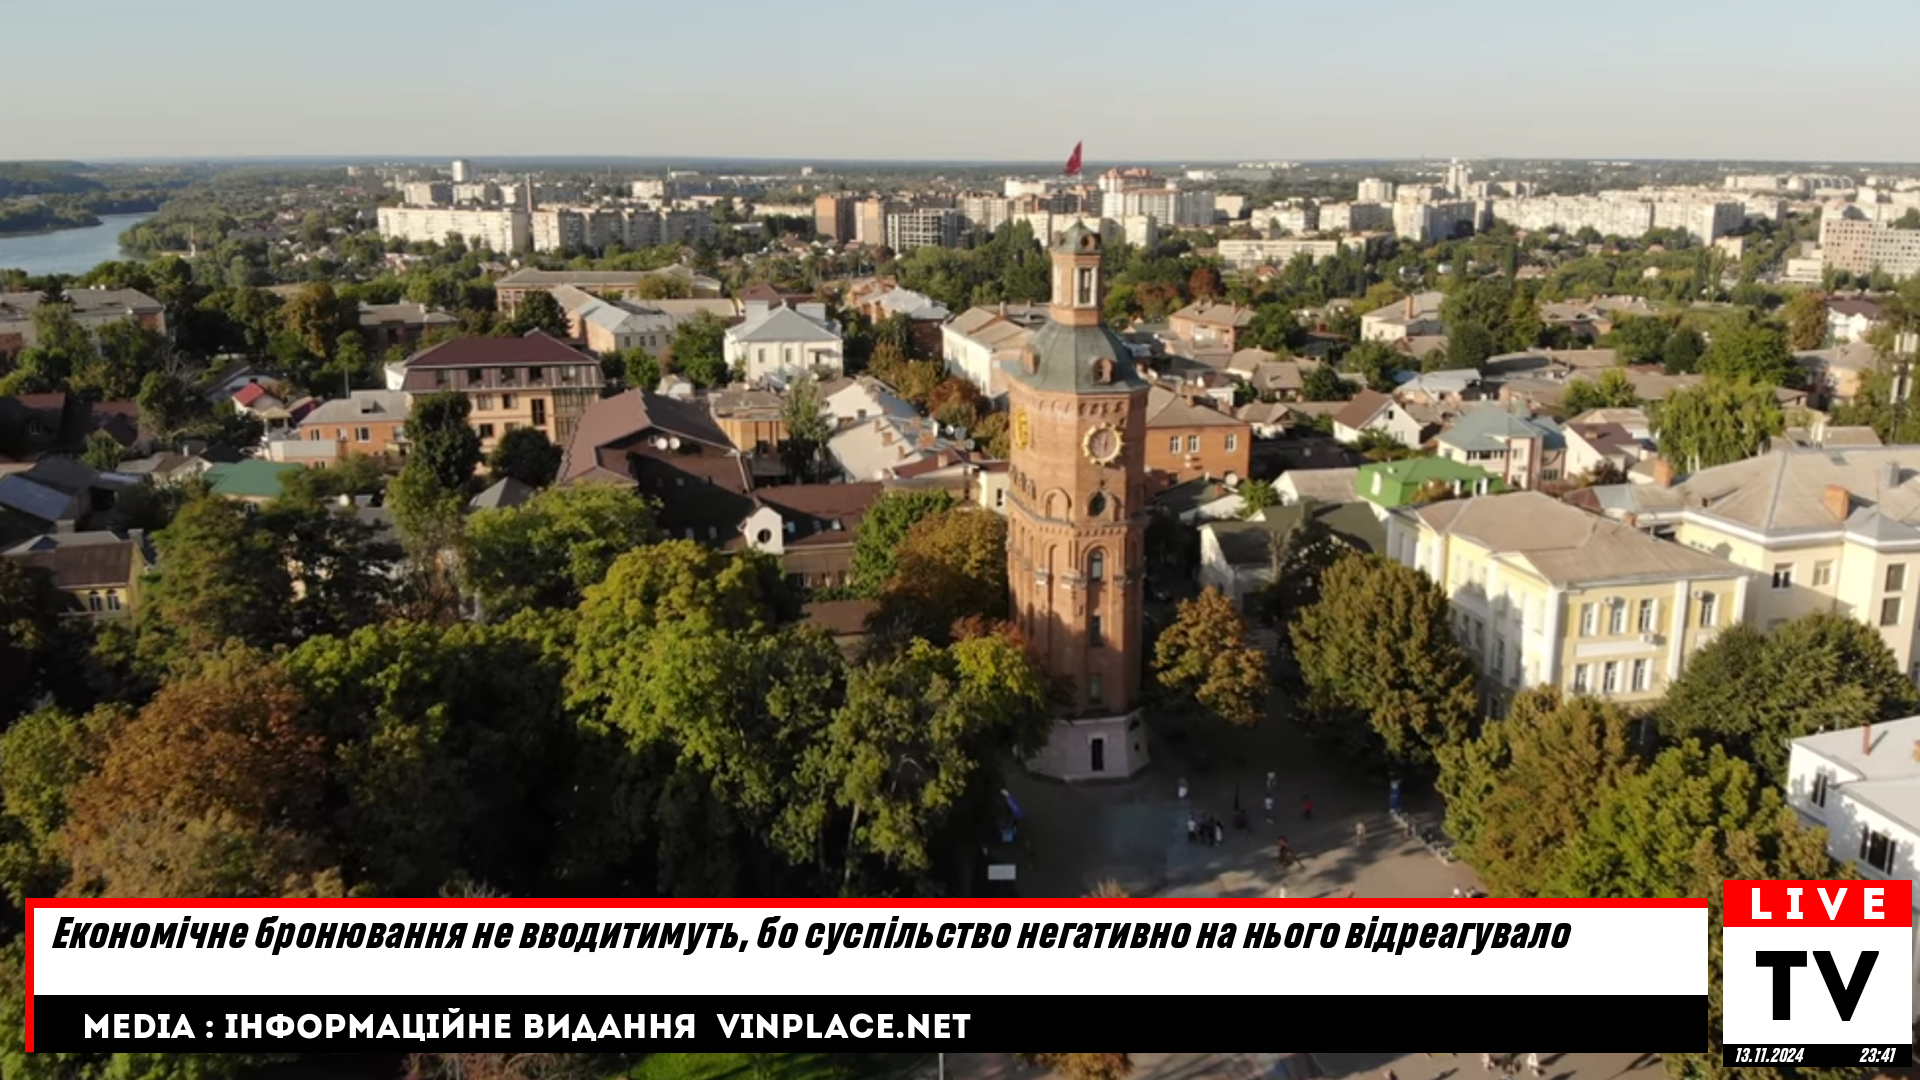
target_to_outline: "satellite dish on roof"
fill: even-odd
[[[650,440],[651,444],[657,449],[665,449],[667,445],[667,440],[663,437],[657,436]]]
[[[667,441],[669,448],[677,450],[681,447],[681,439],[678,437],[670,437]]]

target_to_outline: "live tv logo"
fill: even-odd
[[[1913,1037],[1913,926],[1912,883],[1905,880],[1847,881],[1777,881],[1729,880],[1723,883],[1724,914],[1722,980],[1723,1042],[1730,1045],[1910,1045]]]

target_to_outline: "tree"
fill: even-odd
[[[1603,342],[1615,349],[1620,362],[1631,365],[1661,361],[1670,331],[1665,321],[1654,317],[1629,315],[1620,317]]]
[[[1055,1070],[1068,1080],[1126,1080],[1133,1068],[1129,1054],[1016,1054],[1016,1058],[1027,1064]]]
[[[951,493],[938,490],[899,490],[886,493],[868,510],[855,531],[849,585],[862,597],[878,598],[895,576],[897,569],[897,553],[911,528],[922,519],[950,509],[956,504]]]
[[[1818,349],[1824,344],[1828,333],[1828,314],[1824,299],[1815,293],[1801,292],[1791,297],[1784,306],[1780,314],[1786,326],[1787,345],[1796,350]]]
[[[533,427],[519,427],[506,432],[500,437],[488,459],[489,475],[494,478],[511,478],[535,488],[543,488],[552,483],[561,464],[563,451],[550,440],[543,430]]]
[[[1770,386],[1711,380],[1700,386],[1677,390],[1653,407],[1653,420],[1660,454],[1685,473],[1746,459],[1764,450],[1771,438],[1782,433],[1785,419]]]
[[[617,369],[620,376],[628,386],[651,392],[657,388],[662,378],[662,371],[660,363],[644,349],[636,346],[621,353]]]
[[[118,468],[124,453],[123,447],[113,436],[104,431],[94,431],[88,437],[81,458],[84,463],[95,469],[103,471],[111,471]]]
[[[1755,318],[1727,319],[1716,329],[1701,361],[1701,371],[1728,381],[1743,381],[1769,388],[1786,384],[1796,369],[1786,337],[1780,330]]]
[[[1348,400],[1353,395],[1353,387],[1328,364],[1317,364],[1308,368],[1302,379],[1302,393],[1307,401],[1315,402]]]
[[[895,571],[882,593],[882,624],[899,627],[914,636],[941,642],[956,622],[970,617],[990,620],[1005,619],[1008,610],[1007,523],[1005,516],[973,505],[955,505],[915,521],[893,553]]]
[[[1240,495],[1242,502],[1242,518],[1248,518],[1280,503],[1280,497],[1271,482],[1261,480],[1249,479],[1242,482],[1236,493]]]
[[[55,708],[42,708],[19,718],[0,737],[0,793],[4,794],[4,824],[0,829],[0,875],[10,900],[18,907],[27,897],[57,894],[68,875],[59,850],[59,831],[66,821],[73,787],[99,764],[107,734],[126,719],[122,710],[105,707],[78,719]]]
[[[153,536],[161,568],[149,578],[138,614],[141,656],[154,665],[193,661],[235,639],[264,648],[287,639],[291,631],[292,580],[283,548],[272,532],[256,524],[241,504],[207,495],[184,504],[168,527]]]
[[[1220,295],[1222,291],[1221,278],[1218,270],[1210,266],[1200,266],[1193,270],[1188,279],[1188,296],[1194,300],[1210,300]]]
[[[1410,764],[1431,762],[1435,749],[1464,739],[1477,709],[1474,666],[1452,634],[1449,603],[1445,593],[1421,572],[1370,554],[1351,553],[1343,557],[1324,573],[1320,601],[1302,613],[1291,629],[1295,657],[1309,692],[1308,707],[1350,745],[1383,751],[1392,760]]]
[[[163,437],[173,434],[185,425],[199,406],[191,391],[179,378],[159,371],[147,373],[142,381],[135,398],[139,411],[139,426]]]
[[[1209,585],[1196,599],[1180,601],[1174,622],[1156,639],[1154,660],[1157,680],[1163,687],[1194,702],[1206,711],[1233,725],[1250,726],[1261,718],[1270,686],[1267,657],[1261,650],[1247,644],[1247,625],[1227,597]]]
[[[673,369],[698,386],[705,388],[723,384],[726,380],[727,365],[724,356],[724,341],[727,324],[713,313],[704,310],[696,313],[676,330],[670,353]]]
[[[1315,504],[1307,502],[1294,522],[1285,532],[1274,535],[1271,541],[1273,578],[1259,593],[1259,608],[1269,625],[1284,628],[1292,625],[1299,615],[1320,600],[1322,581],[1327,570],[1354,549],[1327,526]]]
[[[359,330],[359,314],[357,304],[339,296],[329,282],[322,281],[311,284],[285,302],[278,311],[282,325],[295,342],[311,356],[324,359],[331,356],[342,336]]]
[[[968,429],[975,427],[981,418],[991,407],[974,383],[960,378],[946,378],[933,387],[927,396],[926,406],[928,414],[941,424]]]
[[[478,597],[489,618],[500,618],[525,608],[573,608],[586,590],[602,581],[616,558],[658,540],[653,507],[635,491],[620,486],[591,484],[549,489],[519,507],[478,510],[468,521],[460,566],[466,588]]]
[[[849,678],[844,705],[835,713],[829,738],[833,774],[842,778],[837,798],[851,813],[848,830],[850,854],[874,856],[898,872],[919,875],[933,868],[943,828],[987,793],[980,782],[997,754],[1009,748],[1030,753],[1043,744],[1050,725],[1047,681],[1024,650],[1004,636],[988,635],[964,639],[943,650],[920,640],[896,656],[856,668]],[[959,830],[969,853],[975,849],[976,829]],[[849,857],[846,878],[851,881],[856,863]]]
[[[1494,336],[1484,323],[1468,320],[1455,324],[1450,324],[1445,364],[1446,369],[1478,369],[1487,359],[1496,354],[1498,345]]]
[[[651,273],[642,277],[638,284],[637,293],[640,298],[652,300],[665,299],[684,299],[692,296],[692,285],[687,279],[666,273]]]
[[[327,769],[323,739],[305,725],[302,697],[284,672],[263,655],[242,649],[215,655],[195,674],[168,682],[153,701],[109,736],[101,766],[76,784],[61,846],[74,874],[66,892],[81,895],[184,897],[279,896],[312,880],[323,865],[323,853],[310,832],[317,827]]]
[[[387,614],[391,589],[388,571],[403,555],[398,545],[379,536],[372,525],[363,521],[352,511],[321,500],[316,489],[287,494],[267,506],[257,520],[279,540],[299,600],[291,608],[294,637],[343,632],[382,619]]]
[[[535,290],[524,293],[505,329],[512,336],[522,336],[537,330],[559,340],[566,340],[572,335],[567,313],[555,297],[547,290]]]
[[[1751,763],[1765,781],[1784,786],[1789,740],[1817,732],[1850,729],[1920,712],[1920,696],[1875,628],[1850,616],[1818,613],[1785,623],[1766,634],[1743,624],[1728,627],[1694,656],[1656,709],[1661,731],[1675,739],[1699,738]]]
[[[420,396],[413,403],[407,426],[407,434],[412,447],[406,468],[423,472],[448,491],[463,490],[471,478],[481,456],[480,439],[469,422],[471,403],[466,395],[452,390]]]
[[[1661,359],[1664,371],[1670,375],[1692,374],[1699,369],[1700,359],[1706,348],[1705,342],[1698,332],[1690,328],[1683,327],[1673,331],[1667,338],[1661,349]]]
[[[1549,878],[1556,859],[1580,836],[1602,799],[1640,765],[1633,751],[1633,721],[1618,707],[1591,697],[1562,698],[1557,690],[1549,688],[1521,692],[1504,719],[1489,721],[1476,738],[1438,751],[1440,774],[1436,786],[1447,802],[1447,829],[1492,895],[1531,896]]]
[[[31,705],[42,693],[57,664],[63,635],[62,616],[70,607],[70,600],[56,585],[51,572],[18,559],[0,558],[0,669],[9,673],[9,677],[0,681],[0,727]]]
[[[818,383],[811,375],[803,375],[790,385],[782,402],[781,416],[786,430],[786,439],[781,448],[788,468],[804,481],[817,480],[820,469],[821,458],[832,431]]]
[[[1569,417],[1576,417],[1594,409],[1635,407],[1639,404],[1636,387],[1624,370],[1614,367],[1603,370],[1596,379],[1577,378],[1569,382],[1563,395],[1562,413]]]

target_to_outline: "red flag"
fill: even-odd
[[[1077,143],[1066,164],[1064,171],[1065,175],[1072,176],[1079,175],[1082,165],[1082,153],[1083,143]]]

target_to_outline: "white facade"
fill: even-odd
[[[472,210],[408,207],[380,207],[377,212],[377,222],[381,237],[412,242],[444,243],[449,235],[461,235],[470,246],[486,248],[497,253],[525,252],[531,248],[530,216],[522,210]]]
[[[1920,881],[1916,868],[1916,844],[1920,842],[1920,755],[1920,717],[1911,717],[1863,728],[1821,733],[1792,740],[1790,745],[1786,799],[1805,824],[1826,830],[1828,854],[1837,861],[1852,864],[1863,879]],[[1920,912],[1920,888],[1915,888],[1916,910]],[[1920,918],[1915,918],[1916,932],[1920,934]]]
[[[1451,238],[1465,231],[1471,231],[1479,227],[1482,217],[1482,203],[1471,200],[1422,202],[1402,200],[1395,203],[1392,208],[1394,230],[1400,237],[1418,242]]]
[[[1175,227],[1208,227],[1214,222],[1213,194],[1202,191],[1181,191],[1169,188],[1148,188],[1107,192],[1102,200],[1101,211],[1103,217],[1118,219],[1139,216],[1152,217],[1157,222]]]
[[[776,307],[751,303],[744,322],[726,330],[724,349],[728,365],[740,369],[749,383],[782,382],[810,373],[820,378],[838,377],[844,370],[843,343],[839,328],[827,319],[822,305],[804,304],[797,308]]]
[[[1355,201],[1365,203],[1391,203],[1395,201],[1397,192],[1395,183],[1374,178],[1370,178],[1359,181]]]
[[[1314,261],[1337,255],[1344,247],[1361,248],[1365,245],[1358,241],[1319,239],[1284,238],[1267,240],[1221,240],[1218,245],[1218,255],[1228,268],[1241,271],[1254,269],[1264,265],[1284,265],[1300,254],[1304,254]]]
[[[1920,230],[1896,229],[1886,223],[1822,216],[1820,242],[1825,268],[1861,275],[1881,271],[1897,279],[1920,275]]]
[[[470,163],[464,159],[456,159],[451,162],[450,173],[453,184],[463,184],[469,182],[471,170]]]

